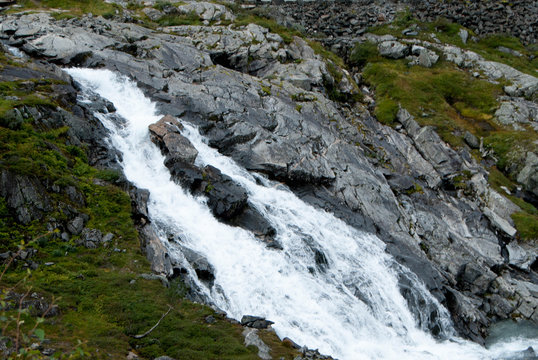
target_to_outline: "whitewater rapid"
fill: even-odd
[[[180,246],[165,235],[173,233],[183,246],[203,255],[215,269],[215,281],[211,289],[201,282],[197,283],[215,305],[227,312],[228,316],[239,319],[246,314],[262,316],[275,322],[273,326],[280,338],[289,337],[296,342],[343,360],[368,359],[499,359],[532,345],[538,350],[538,339],[512,339],[508,342],[494,346],[488,350],[474,343],[462,340],[454,335],[448,312],[427,291],[417,278],[385,252],[384,244],[379,238],[350,227],[331,214],[304,203],[284,186],[247,171],[228,158],[209,147],[193,126],[185,123],[183,133],[198,150],[197,164],[215,166],[243,187],[249,195],[249,201],[274,227],[283,250],[269,249],[250,232],[224,224],[215,219],[202,198],[193,197],[171,180],[161,152],[149,139],[148,126],[162,118],[155,106],[136,86],[134,82],[107,70],[69,69],[68,73],[81,84],[86,93],[93,92],[112,102],[123,121],[118,122],[114,116],[99,113],[95,114],[110,131],[109,144],[122,153],[122,165],[126,177],[138,187],[150,190],[148,206],[150,218],[162,235],[161,240],[173,255],[180,256]],[[405,272],[429,307],[437,310],[442,333],[448,340],[436,340],[419,325],[398,288],[398,272]],[[324,254],[328,264],[322,270],[316,265],[315,255],[318,250]]]

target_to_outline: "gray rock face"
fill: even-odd
[[[103,241],[103,236],[100,230],[95,229],[91,229],[85,228],[82,232],[78,241],[77,239],[77,244],[79,244],[87,248],[94,249],[101,245]]]
[[[538,106],[535,102],[528,101],[522,98],[513,98],[501,102],[500,106],[495,113],[497,121],[502,124],[511,126],[517,130],[523,130],[522,125],[529,124],[538,131]]]
[[[403,44],[396,41],[384,41],[378,45],[378,50],[381,55],[388,58],[397,59],[403,58],[407,56],[410,52],[409,46]]]
[[[523,184],[526,190],[533,193],[538,196],[538,155],[532,152],[528,152],[523,169],[519,173],[517,176],[517,181],[522,184]]]
[[[224,20],[232,20],[236,17],[223,5],[207,2],[199,1],[201,2],[196,2],[192,2],[185,4],[180,5],[176,8],[182,13],[189,13],[193,12],[197,14],[203,20],[209,21]]]
[[[263,360],[270,360],[273,358],[270,354],[271,349],[261,340],[257,334],[258,329],[251,328],[247,328],[243,331],[243,335],[245,339],[245,345],[248,346],[252,345],[258,347],[258,357]]]
[[[43,218],[44,213],[52,209],[50,200],[47,195],[44,187],[36,177],[30,176],[26,176],[15,174],[7,170],[0,171],[0,195],[6,199],[7,206],[15,212],[17,221],[25,225],[34,220],[39,220]]]

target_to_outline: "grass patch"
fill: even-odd
[[[390,125],[395,119],[398,104],[407,109],[417,120],[422,125],[431,125],[436,127],[437,131],[442,138],[453,146],[460,146],[463,142],[461,135],[466,129],[479,136],[485,135],[497,127],[491,120],[497,105],[496,97],[501,93],[501,87],[485,81],[477,80],[464,72],[457,69],[451,64],[442,62],[431,69],[418,66],[408,67],[404,60],[392,60],[380,59],[370,63],[364,68],[363,76],[365,80],[375,88],[378,103],[375,112],[379,120]]]
[[[352,66],[357,66],[362,69],[367,63],[379,57],[379,53],[376,44],[372,42],[365,42],[356,44],[354,48],[353,48],[349,57],[349,61]]]
[[[157,22],[160,26],[170,26],[193,25],[203,25],[203,23],[199,16],[193,11],[185,14],[170,15],[166,15],[160,18]]]
[[[119,5],[108,3],[102,0],[19,0],[18,4],[22,5],[23,9],[33,10],[38,9],[58,9],[67,10],[69,15],[74,16],[80,16],[84,14],[91,13],[94,15],[100,15],[106,17],[110,17],[116,14],[116,11],[121,12],[121,8]],[[13,10],[20,11],[20,8]]]
[[[538,240],[538,215],[529,214],[525,212],[518,212],[511,215],[514,222],[519,233],[521,239],[526,240]]]

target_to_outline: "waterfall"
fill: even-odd
[[[289,337],[296,342],[343,360],[370,359],[489,359],[505,357],[507,346],[498,346],[489,350],[455,336],[448,313],[413,274],[385,252],[384,243],[378,238],[349,226],[329,213],[304,203],[283,185],[247,171],[233,161],[208,146],[195,127],[185,123],[183,133],[198,150],[197,164],[215,166],[243,187],[248,192],[250,205],[257,209],[274,227],[282,250],[268,248],[248,231],[221,223],[212,215],[203,198],[192,196],[171,180],[160,151],[149,139],[148,126],[161,118],[154,103],[147,99],[132,81],[106,70],[69,69],[68,73],[81,84],[87,102],[93,92],[112,102],[117,110],[115,114],[95,114],[110,131],[109,145],[121,152],[123,169],[127,179],[138,187],[150,190],[148,207],[151,220],[158,228],[171,255],[181,257],[181,248],[188,248],[203,255],[215,269],[215,279],[211,288],[202,282],[196,284],[209,300],[237,320],[246,314],[262,316],[275,322],[273,326],[280,337]],[[435,339],[413,314],[399,289],[397,277],[403,273],[423,300],[425,309],[435,309],[444,340]],[[510,351],[524,350],[529,344],[519,340],[510,342]],[[316,254],[324,254],[323,267],[316,259]],[[178,242],[170,240],[165,234],[174,234]]]

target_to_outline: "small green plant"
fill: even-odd
[[[354,47],[349,58],[349,61],[352,66],[357,66],[360,68],[364,67],[367,63],[379,56],[377,46],[375,43],[367,41],[368,42],[359,43]]]
[[[270,96],[272,94],[270,86],[267,86],[262,84],[261,87],[261,96]]]

